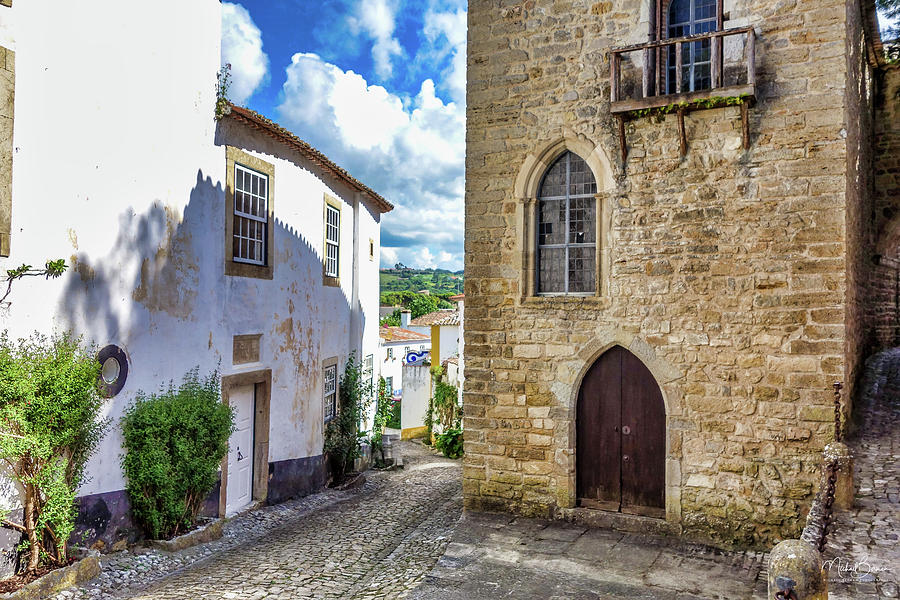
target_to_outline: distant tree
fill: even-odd
[[[401,309],[396,309],[396,310],[382,319],[381,318],[380,325],[383,326],[388,326],[399,327],[401,324]]]
[[[414,319],[426,314],[433,312],[438,309],[438,298],[433,296],[417,295],[409,302],[408,307],[411,312],[411,317]]]
[[[394,265],[394,269],[397,270],[404,270],[408,268],[401,262],[399,262]]]

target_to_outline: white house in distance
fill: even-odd
[[[0,270],[62,257],[71,267],[60,281],[20,281],[0,322],[13,338],[68,329],[105,349],[104,360],[116,361],[120,371],[105,411],[114,423],[88,467],[90,479],[80,491],[79,529],[108,546],[133,534],[119,457],[122,450],[118,421],[139,390],[152,392],[198,365],[202,374],[221,369],[223,400],[234,406],[239,417],[219,486],[210,501],[211,513],[231,514],[253,502],[276,502],[315,490],[324,484],[323,430],[335,409],[338,382],[349,354],[354,351],[371,371],[378,348],[380,216],[393,207],[383,198],[294,135],[254,112],[234,106],[219,122],[214,119],[216,76],[220,61],[221,5],[219,0],[163,1],[148,3],[0,0],[0,255]]]
[[[440,364],[447,359],[458,354],[461,337],[460,314],[458,309],[442,309],[421,316],[411,320],[408,325],[409,329],[429,336],[431,340],[432,354],[432,364]]]
[[[429,336],[401,327],[384,326],[379,329],[380,336],[379,359],[381,377],[385,379],[392,396],[401,396],[403,387],[403,366],[407,355],[410,351],[421,352],[429,352],[431,348],[431,341]],[[409,313],[403,313],[408,318]]]

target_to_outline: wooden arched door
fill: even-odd
[[[581,506],[658,517],[665,515],[665,443],[666,425],[665,408],[660,388],[646,366],[634,355],[620,346],[615,346],[601,356],[592,366],[584,378],[578,395],[576,430],[577,495]]]

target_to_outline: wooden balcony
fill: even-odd
[[[741,104],[755,99],[756,91],[755,48],[756,37],[753,27],[743,27],[657,41],[614,49],[610,52],[611,113],[626,117],[631,113],[674,106],[702,109],[716,104],[702,101],[715,99],[741,98]],[[693,82],[684,80],[684,50],[688,44],[694,44],[693,48],[698,48],[708,40],[710,75],[708,88],[690,90]],[[640,52],[641,58],[626,61],[628,73],[623,73],[623,56]],[[726,58],[726,38],[738,38],[727,44],[728,54]],[[675,81],[670,80],[673,73]]]

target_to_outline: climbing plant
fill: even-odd
[[[6,271],[6,279],[7,287],[5,292],[0,299],[0,306],[9,306],[7,299],[11,294],[14,282],[25,277],[43,277],[46,279],[54,279],[59,277],[67,270],[67,265],[63,259],[46,261],[44,268],[35,268],[31,265],[27,264],[23,264],[16,268],[12,269]]]
[[[373,422],[373,429],[371,437],[371,445],[373,458],[378,465],[384,464],[385,460],[383,442],[383,434],[384,428],[392,421],[393,405],[391,396],[388,392],[386,382],[383,377],[379,377],[376,398],[376,407]]]
[[[217,74],[216,91],[215,119],[219,120],[229,113],[229,106],[228,93],[231,83],[231,64],[228,63],[221,67]]]
[[[336,416],[326,425],[324,449],[334,482],[341,482],[352,471],[355,460],[361,455],[361,442],[366,433],[360,430],[360,425],[364,420],[372,395],[372,385],[356,357],[355,353],[350,353],[339,387],[339,403]]]

